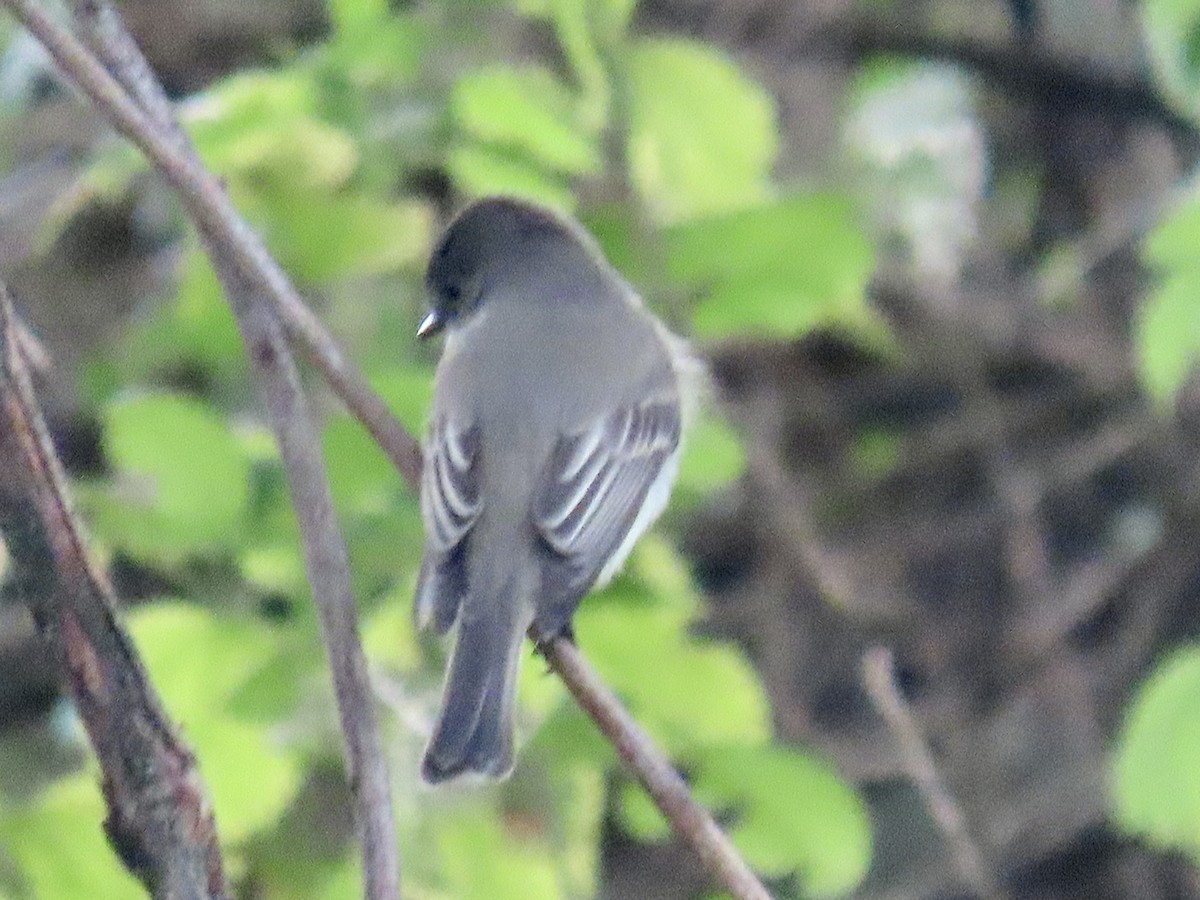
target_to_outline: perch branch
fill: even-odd
[[[39,633],[57,659],[102,770],[103,792],[109,809],[104,829],[121,859],[154,896],[194,900],[229,898],[211,805],[192,754],[166,716],[130,640],[116,617],[116,597],[106,576],[87,551],[83,527],[74,512],[61,465],[49,437],[31,384],[22,342],[7,289],[0,283],[0,468],[0,523]]]
[[[573,643],[561,637],[542,644],[535,633],[531,635],[551,669],[560,677],[579,705],[593,720],[606,739],[613,745],[622,761],[638,779],[671,824],[675,832],[693,848],[710,874],[737,900],[770,900],[770,895],[708,811],[696,801],[688,785]]]
[[[304,303],[259,238],[231,204],[219,181],[154,125],[151,117],[80,43],[26,0],[0,0],[46,48],[71,83],[86,94],[117,130],[138,147],[180,195],[205,239],[220,246],[243,279],[270,302],[276,315],[328,381],[333,390],[380,444],[411,488],[416,489],[420,481],[421,453],[419,444],[395,418]],[[542,651],[564,683],[650,793],[663,812],[700,857],[716,880],[730,889],[738,899],[770,897],[707,811],[696,803],[683,780],[570,642],[558,637],[542,645]],[[117,48],[103,55],[111,66],[122,57],[123,51]],[[139,95],[138,74],[127,78],[127,90]],[[84,11],[97,4],[88,0]]]

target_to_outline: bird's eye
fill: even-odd
[[[461,294],[461,290],[459,286],[455,284],[447,284],[444,291],[446,299],[452,303],[456,303],[460,298]]]

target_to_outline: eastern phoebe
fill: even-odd
[[[470,205],[453,220],[432,254],[425,281],[433,306],[417,332],[424,339],[446,328],[447,338],[438,370],[420,494],[426,541],[415,604],[417,623],[443,634],[458,625],[440,715],[422,762],[422,777],[431,784],[469,774],[505,778],[513,767],[514,706],[521,645],[531,624],[543,641],[568,631],[574,611],[591,587],[607,582],[623,563],[636,540],[663,510],[678,469],[680,442],[704,370],[681,339],[670,333],[604,258],[596,242],[575,221],[519,199],[489,198]]]

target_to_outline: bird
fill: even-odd
[[[574,218],[523,199],[497,195],[468,204],[450,223],[432,250],[424,281],[431,308],[416,332],[424,340],[444,331],[446,340],[436,370],[420,491],[425,540],[414,605],[417,626],[453,638],[438,716],[420,766],[423,782],[505,779],[513,768],[516,691],[523,640],[528,631],[542,642],[572,634],[571,620],[584,595],[614,577],[638,539],[664,510],[678,471],[682,442],[706,383],[706,369],[691,347],[648,310],[635,290],[605,258],[596,240]]]

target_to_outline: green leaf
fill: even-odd
[[[1198,0],[1148,0],[1142,6],[1144,33],[1151,64],[1168,97],[1182,110],[1195,121],[1200,115],[1200,7]]]
[[[329,194],[288,190],[259,197],[259,209],[268,241],[289,269],[311,281],[325,282],[339,277],[373,275],[395,271],[422,261],[431,239],[432,219],[425,204],[382,200],[361,193]]]
[[[246,547],[239,556],[239,563],[242,575],[248,584],[256,586],[264,591],[274,591],[284,594],[299,593],[307,584],[304,563],[294,536],[282,536],[270,535],[270,540]]]
[[[1182,269],[1190,269],[1200,274],[1200,260],[1195,251],[1197,241],[1200,237],[1200,198],[1192,197],[1170,210],[1149,234],[1143,244],[1142,253],[1144,260],[1158,271],[1168,273]]]
[[[328,7],[331,24],[339,31],[347,30],[356,31],[376,27],[386,20],[388,13],[388,0],[328,0]]]
[[[208,548],[235,545],[244,521],[249,500],[249,463],[227,425],[210,408],[183,396],[162,393],[141,395],[113,403],[105,412],[104,448],[118,475],[109,492],[95,497],[99,530],[137,554],[171,560]]]
[[[625,700],[644,726],[673,750],[683,750],[703,742],[737,742],[766,740],[771,732],[768,700],[752,666],[735,645],[690,637],[688,631],[694,612],[679,604],[656,604],[650,594],[626,578],[612,588],[605,599],[595,598],[584,603],[574,621],[579,640],[598,669]]]
[[[133,178],[146,171],[146,159],[131,145],[123,141],[96,147],[87,165],[69,191],[62,192],[50,207],[35,233],[32,248],[36,253],[51,253],[55,244],[64,234],[65,229],[83,213],[98,206],[126,203],[130,197],[130,185]],[[0,113],[0,127],[15,127],[4,121]]]
[[[653,531],[641,539],[632,554],[626,575],[637,585],[638,590],[648,592],[647,598],[635,598],[639,602],[648,601],[657,604],[670,605],[692,616],[701,611],[702,605],[689,571],[687,563],[673,544],[659,533]]]
[[[603,36],[597,33],[590,13],[593,5],[589,0],[555,0],[553,11],[553,17],[559,42],[581,86],[583,98],[581,111],[585,121],[597,132],[606,125],[611,103],[611,92],[608,78],[598,41]]]
[[[1142,248],[1143,258],[1157,276],[1156,281],[1143,302],[1134,324],[1134,345],[1142,380],[1151,396],[1161,405],[1168,404],[1182,386],[1200,354],[1200,261],[1194,252],[1200,237],[1200,200],[1190,199],[1173,208],[1146,238]]]
[[[124,340],[117,361],[120,378],[126,383],[158,381],[180,375],[199,374],[216,379],[238,380],[244,373],[244,352],[240,334],[235,320],[207,257],[197,245],[189,247],[184,259],[177,292],[172,301],[154,309],[146,319],[136,322]]]
[[[453,111],[463,130],[476,140],[528,156],[551,169],[572,175],[594,174],[602,168],[602,160],[595,136],[585,129],[577,112],[577,101],[568,88],[546,69],[531,66],[518,69],[496,66],[468,73],[457,80],[452,99]]]
[[[145,900],[146,891],[121,865],[107,843],[102,827],[106,814],[104,803],[93,775],[81,773],[56,783],[28,805],[13,806],[0,811],[0,843],[16,862],[29,886],[30,896],[40,898],[102,897],[108,900]]]
[[[631,21],[637,0],[601,0],[592,5],[597,8],[599,15],[611,30],[611,35],[615,37],[625,30]]]
[[[561,899],[556,862],[548,847],[542,842],[520,837],[519,831],[505,828],[503,820],[496,815],[459,815],[438,826],[436,840],[447,897],[487,897],[491,900],[555,900]]]
[[[243,346],[237,324],[207,255],[198,246],[192,245],[186,257],[175,301],[171,308],[172,333],[153,335],[166,345],[159,349],[160,354],[183,352],[215,365],[226,365],[241,358]],[[143,340],[140,350],[150,351],[149,341]]]
[[[618,804],[621,826],[629,835],[642,842],[651,843],[663,842],[669,839],[673,832],[670,824],[642,785],[635,781],[626,781],[621,785]]]
[[[579,897],[596,896],[601,851],[606,791],[604,773],[593,764],[559,765],[550,778],[554,798],[551,840],[565,894]]]
[[[1200,280],[1199,273],[1166,278],[1159,282],[1145,299],[1135,322],[1134,341],[1141,377],[1150,395],[1160,404],[1170,403],[1184,383],[1200,355]]]
[[[468,195],[478,197],[494,194],[504,194],[521,197],[569,212],[573,209],[575,201],[572,191],[560,177],[519,156],[509,155],[493,149],[470,144],[452,147],[449,155],[448,166],[458,186]]]
[[[300,787],[303,769],[296,754],[285,747],[266,725],[238,718],[233,711],[235,698],[263,667],[281,641],[277,632],[263,624],[226,617],[218,618],[197,606],[164,602],[138,608],[127,621],[154,684],[158,685],[170,714],[184,726],[184,738],[196,749],[202,775],[209,786],[224,843],[236,843],[277,820]],[[242,698],[255,713],[262,709]]]
[[[369,378],[371,386],[386,402],[391,412],[414,434],[422,434],[425,430],[432,402],[434,373],[431,368],[416,366],[404,366],[374,371]]]
[[[1158,846],[1183,850],[1194,860],[1200,860],[1200,769],[1195,764],[1200,755],[1200,647],[1191,646],[1172,655],[1158,666],[1132,700],[1118,744],[1114,767],[1113,797],[1117,822],[1127,832],[1143,836]]]
[[[677,483],[679,488],[705,494],[730,484],[741,475],[745,467],[745,455],[740,436],[725,420],[705,414],[691,429],[685,439],[684,451]]]
[[[517,0],[516,6],[522,13],[547,19],[554,25],[560,46],[573,71],[576,80],[582,87],[582,112],[591,129],[598,131],[606,124],[611,102],[611,89],[604,59],[605,52],[617,46],[628,27],[636,0]]]
[[[308,188],[329,188],[344,184],[358,163],[358,152],[352,136],[317,118],[317,95],[311,79],[299,69],[276,72],[251,72],[228,78],[185,106],[185,121],[201,155],[209,166],[234,182],[230,189],[235,193],[272,187],[279,191],[298,191]]]
[[[388,458],[358,421],[346,415],[331,420],[323,431],[323,443],[334,500],[342,512],[382,512],[390,507],[399,488],[399,476]]]
[[[701,294],[693,322],[697,334],[719,337],[742,332],[794,338],[818,324],[840,323],[872,330],[875,319],[866,302],[866,286],[875,263],[868,243],[854,221],[851,207],[844,199],[826,195],[802,195],[759,207],[682,224],[668,230],[664,236],[669,276]]]
[[[603,753],[576,753],[577,743],[569,733],[584,729],[595,735],[595,726],[581,715],[573,704],[561,701],[545,726],[537,729],[531,741],[520,748],[517,768],[499,798],[503,804],[500,813],[508,830],[524,836],[527,841],[532,835],[548,847],[557,869],[558,897],[596,897],[603,826],[607,805],[607,781],[605,765],[610,759],[610,752],[606,745]],[[522,720],[527,717],[528,709],[522,697]]]
[[[843,197],[825,194],[803,194],[723,215],[713,216],[672,227],[665,232],[669,275],[685,283],[702,283],[722,276],[744,278],[764,270],[783,269],[788,275],[805,275],[808,291],[823,293],[860,290],[872,261],[869,244],[855,222],[852,205]]]
[[[341,17],[336,32],[312,57],[314,74],[323,91],[321,111],[332,121],[353,123],[348,126],[353,133],[361,135],[378,126],[380,113],[374,104],[376,100],[389,104],[388,113],[395,114],[396,91],[405,89],[420,72],[432,30],[419,14],[412,15],[394,14],[386,10],[386,0],[371,0],[360,5],[353,0],[345,0],[342,5],[356,7]]]
[[[423,531],[420,517],[419,500],[415,492],[403,490],[395,500],[393,509],[354,516],[347,524],[347,538],[356,593],[366,596],[378,594],[383,587],[393,581],[398,573],[415,572],[420,564],[423,542]]]
[[[184,254],[179,284],[174,299],[154,308],[145,316],[134,321],[114,352],[90,361],[84,379],[86,395],[97,405],[107,405],[123,385],[143,383],[201,383],[207,387],[230,386],[240,394],[244,392],[245,360],[238,328],[207,258],[197,246],[189,246]]]
[[[589,27],[601,43],[610,43],[620,38],[629,25],[637,0],[516,0],[516,6],[523,14],[553,19],[557,15],[562,16],[564,8],[570,17],[582,19],[591,23]]]
[[[655,284],[657,271],[650,263],[658,264],[656,233],[641,220],[635,205],[619,200],[603,202],[590,202],[585,209],[580,210],[580,221],[599,243],[606,259],[634,286],[647,286]],[[646,259],[652,252],[655,256],[654,260]],[[649,254],[647,248],[653,248]]]
[[[281,645],[280,649],[261,652],[259,668],[235,689],[230,695],[227,707],[230,715],[243,722],[256,724],[266,728],[274,728],[308,699],[304,692],[316,673],[325,678],[325,658],[319,647],[292,640]]]
[[[871,857],[871,828],[863,799],[828,766],[802,753],[778,746],[728,746],[708,748],[697,765],[696,794],[711,808],[731,808],[739,812],[730,834],[753,868],[773,878],[798,872],[806,896],[837,896],[853,890],[867,874]]]
[[[872,428],[859,433],[852,448],[852,462],[864,478],[881,478],[894,470],[900,455],[901,439],[895,431],[884,428]]]
[[[363,644],[367,654],[373,663],[385,664],[394,669],[413,672],[421,667],[422,656],[412,615],[411,601],[415,585],[415,577],[400,582],[363,624]]]
[[[645,40],[634,45],[624,61],[628,84],[629,123],[628,156],[634,186],[656,216],[670,221],[729,211],[765,201],[770,193],[770,174],[778,143],[773,105],[765,90],[744,76],[733,62],[711,47],[683,40]]]

